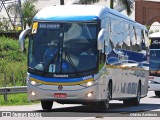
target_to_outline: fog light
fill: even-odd
[[[91,97],[92,95],[92,93],[88,93],[87,96],[87,97]]]
[[[92,86],[93,84],[93,82],[89,81],[87,84],[87,86]]]
[[[33,96],[35,96],[36,95],[34,91],[32,91],[31,94]]]

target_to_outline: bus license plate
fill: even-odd
[[[56,98],[66,98],[67,96],[67,94],[65,93],[55,93],[54,96]]]

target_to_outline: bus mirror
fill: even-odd
[[[31,28],[29,28],[25,30],[20,33],[19,38],[19,44],[21,51],[24,51],[24,43],[25,37],[31,30]]]
[[[98,50],[102,50],[104,46],[104,37],[105,29],[101,29],[98,35]]]

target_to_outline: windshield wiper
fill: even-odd
[[[77,76],[79,76],[79,74],[72,60],[70,56],[66,51],[65,54],[67,57],[69,61],[69,62],[71,65],[73,69]]]

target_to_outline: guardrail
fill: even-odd
[[[9,94],[13,94],[17,93],[15,94],[20,93],[27,93],[27,86],[18,86],[14,87],[4,87],[0,88],[0,95],[4,95],[4,100],[7,101],[8,100],[7,95]]]

